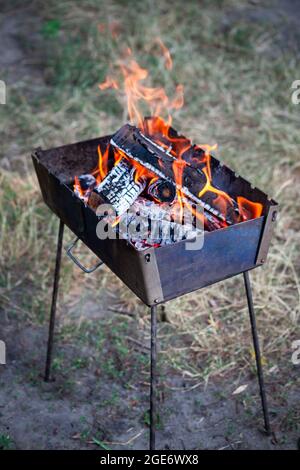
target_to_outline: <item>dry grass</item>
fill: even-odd
[[[30,76],[17,83],[11,89],[11,100],[0,111],[4,125],[1,136],[3,165],[16,173],[7,172],[2,178],[0,198],[1,241],[0,259],[4,274],[1,290],[6,302],[15,302],[10,289],[21,279],[20,288],[30,282],[40,293],[39,303],[29,309],[32,315],[40,312],[49,288],[49,273],[52,269],[56,222],[41,202],[28,157],[32,148],[38,146],[48,147],[105,134],[118,128],[123,122],[123,110],[111,93],[101,96],[96,84],[103,79],[110,63],[118,56],[119,44],[127,43],[133,49],[143,64],[150,67],[154,82],[165,84],[171,91],[177,82],[185,85],[185,108],[174,116],[175,126],[200,143],[218,143],[220,158],[245,176],[251,175],[252,182],[266,191],[281,203],[281,212],[267,265],[251,274],[265,361],[269,368],[283,360],[290,360],[292,339],[298,337],[300,288],[299,281],[300,224],[299,107],[290,104],[290,84],[300,76],[295,59],[286,53],[270,58],[268,49],[274,37],[272,26],[236,21],[228,32],[222,28],[223,11],[219,10],[219,5],[228,12],[241,2],[227,1],[203,2],[202,8],[197,1],[186,1],[183,12],[182,2],[173,2],[172,7],[166,2],[102,2],[90,0],[84,3],[70,0],[33,2],[38,13],[46,55],[42,64],[46,80],[44,88],[35,93],[30,84]],[[162,358],[193,379],[207,378],[240,366],[245,368],[254,365],[242,280],[236,278],[168,303],[166,308],[169,323],[161,323],[159,333],[162,343]],[[106,275],[95,274],[88,288],[97,290],[97,282],[106,283],[110,289],[118,292],[123,303],[131,309],[137,308],[141,313],[142,322],[149,323],[146,311],[133,300],[128,290],[106,270]],[[175,63],[170,78],[155,53],[152,38],[159,35],[170,48]],[[120,35],[116,41],[108,32],[99,33],[98,23],[109,24],[119,21]],[[71,284],[74,273],[67,266],[65,293]]]

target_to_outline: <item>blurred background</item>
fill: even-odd
[[[148,68],[153,85],[163,85],[171,94],[178,83],[184,84],[185,106],[174,113],[174,127],[198,143],[218,144],[217,157],[279,202],[281,210],[267,264],[251,273],[270,409],[274,433],[268,438],[260,432],[263,424],[255,372],[255,363],[242,277],[234,278],[168,303],[159,313],[159,412],[158,449],[263,449],[296,448],[300,433],[299,366],[292,363],[293,341],[300,339],[299,319],[300,187],[300,106],[292,103],[292,83],[300,77],[299,63],[300,37],[299,24],[300,4],[297,0],[243,1],[232,0],[142,1],[62,0],[34,1],[0,0],[0,79],[6,83],[6,104],[0,106],[0,339],[6,342],[7,364],[0,367],[0,449],[142,449],[148,446],[149,326],[149,312],[106,267],[87,277],[63,255],[54,361],[55,382],[45,384],[42,379],[44,365],[58,222],[42,201],[30,156],[35,147],[49,148],[112,133],[124,124],[124,100],[112,91],[100,91],[98,87],[124,47],[130,47],[141,66]],[[169,49],[173,60],[173,70],[168,72],[154,42],[159,36]],[[87,264],[95,259],[83,247],[81,251]],[[67,230],[65,244],[74,236]]]

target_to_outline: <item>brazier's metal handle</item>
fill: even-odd
[[[97,265],[89,269],[83,266],[80,262],[75,256],[72,252],[73,249],[76,245],[79,240],[79,237],[77,237],[66,249],[66,253],[69,258],[83,271],[86,273],[90,273],[94,272],[97,268],[104,264],[101,260]]]

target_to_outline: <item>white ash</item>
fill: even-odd
[[[128,212],[122,217],[117,229],[120,237],[127,240],[138,250],[143,250],[151,246],[160,246],[172,244],[182,240],[190,240],[201,234],[202,230],[194,226],[190,223],[181,224],[172,220],[172,210],[171,205],[165,203],[159,205],[152,201],[146,199],[142,197],[138,197]]]
[[[146,181],[141,179],[139,181],[135,181],[134,177],[135,173],[135,168],[128,163],[124,158],[112,169],[106,177],[95,189],[95,190],[103,199],[106,202],[112,205],[118,216],[126,212],[145,188],[146,184]]]

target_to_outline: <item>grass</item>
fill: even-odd
[[[91,0],[82,3],[75,0],[37,2],[35,28],[41,39],[35,46],[40,62],[28,72],[43,77],[43,85],[36,86],[28,74],[11,86],[7,106],[0,106],[1,134],[0,228],[1,301],[10,314],[23,314],[32,322],[44,323],[47,313],[44,306],[49,304],[57,226],[57,221],[43,204],[29,158],[31,150],[38,146],[49,147],[106,134],[122,126],[124,119],[121,100],[111,92],[101,94],[97,86],[118,56],[121,44],[129,44],[142,64],[150,68],[153,82],[164,85],[170,93],[178,82],[185,86],[185,107],[174,114],[174,126],[199,143],[219,143],[218,157],[280,202],[281,210],[268,260],[265,266],[251,273],[255,304],[265,366],[267,370],[280,363],[290,361],[292,340],[299,339],[300,286],[299,282],[300,222],[299,108],[291,103],[291,83],[300,76],[299,66],[294,56],[284,51],[271,55],[275,27],[265,21],[253,23],[245,16],[243,21],[232,19],[229,27],[223,26],[224,14],[241,8],[240,3],[232,0],[199,2],[191,0],[185,3],[183,15],[182,2],[144,2],[122,1],[106,2]],[[168,321],[159,324],[160,355],[163,366],[173,368],[195,383],[232,372],[254,372],[254,362],[242,278],[235,278],[168,303],[166,307]],[[117,294],[124,308],[138,313],[140,329],[144,338],[149,339],[149,313],[108,270],[85,279],[64,260],[60,303],[68,303],[72,297],[81,295],[84,287],[96,300],[100,289],[106,288],[111,295]],[[109,337],[115,354],[103,364],[109,376],[120,378],[120,364],[127,358],[132,346],[112,330]],[[92,347],[101,349],[106,340],[103,333],[64,319],[60,331],[67,341],[81,337],[86,344],[92,338],[99,338]],[[152,41],[159,34],[171,51],[174,67],[170,75],[164,69]],[[76,357],[71,366],[76,369],[84,368],[87,360]],[[114,24],[118,25],[119,35],[116,39],[108,32]],[[129,332],[135,327],[126,319],[125,326]],[[106,334],[114,327],[116,320],[105,327]]]
[[[9,450],[13,448],[13,442],[10,436],[5,434],[0,434],[0,450]]]

